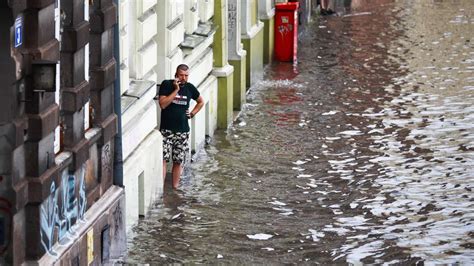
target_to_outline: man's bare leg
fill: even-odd
[[[166,175],[167,171],[166,167],[167,169],[167,164],[166,160],[163,160],[163,185],[166,179]]]
[[[321,5],[321,9],[326,10],[328,9],[329,3],[328,4],[329,0],[321,0],[320,5]]]
[[[177,189],[179,183],[183,168],[181,164],[179,163],[174,163],[173,161],[172,172],[172,181],[173,189]]]

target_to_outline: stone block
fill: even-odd
[[[100,67],[107,64],[114,56],[114,33],[113,28],[100,33],[90,35],[90,54],[94,56],[90,56],[90,64],[91,68],[96,67]]]
[[[136,12],[138,16],[142,15],[143,14],[147,11],[149,10],[157,4],[157,0],[145,0],[143,1],[137,1],[136,6]]]
[[[94,126],[99,127],[102,122],[110,115],[114,112],[113,103],[114,103],[113,98],[113,90],[115,86],[111,85],[106,88],[100,91],[91,91],[91,101],[93,109],[93,113],[92,120]]]
[[[62,103],[61,110],[65,112],[77,112],[89,101],[90,95],[90,87],[88,82],[85,80],[80,83],[80,84],[76,86],[71,88],[67,87],[61,90],[62,94]]]
[[[90,69],[90,78],[91,90],[100,90],[105,88],[113,83],[116,78],[116,63],[115,59],[112,58],[112,59],[104,65],[99,67],[94,67]]]
[[[92,4],[94,9],[99,9],[109,6],[113,3],[113,0],[95,0],[97,1],[93,1]]]
[[[55,5],[49,5],[44,7],[38,10],[37,30],[38,31],[34,33],[38,35],[38,46],[44,45],[50,41],[55,39]]]
[[[77,244],[73,245],[69,252],[64,256],[62,260],[64,264],[74,266],[79,266],[81,261],[79,255],[80,251],[81,251],[80,247],[80,243],[75,243]]]
[[[27,117],[25,116],[17,118],[14,121],[13,119],[13,123],[15,130],[15,147],[17,147],[23,144],[27,133],[28,123]]]
[[[14,71],[9,71],[5,68],[9,68],[16,69],[14,64],[9,65],[0,63],[1,70],[0,72],[0,78],[2,81],[2,87],[0,91],[0,124],[10,123],[12,119],[16,116],[16,109],[23,104],[17,104],[20,99],[21,101],[24,97],[24,85],[19,82],[15,87],[15,75]],[[7,57],[9,52],[9,46],[4,45],[1,47],[5,50],[3,51],[4,57]],[[1,73],[2,72],[8,72],[6,73]]]
[[[185,25],[185,30],[186,34],[191,34],[196,30],[198,26],[199,20],[198,8],[194,8],[194,7],[198,7],[198,1],[196,0],[189,0],[184,2],[184,17],[187,17],[184,21]]]
[[[84,138],[84,109],[80,109],[79,111],[71,114],[67,113],[62,116],[63,120],[63,128],[64,136],[63,141],[65,149],[73,147]]]
[[[214,1],[202,0],[198,0],[199,16],[200,22],[202,22],[204,23],[211,19],[214,15],[214,5],[215,5]]]
[[[97,250],[94,257],[95,261],[97,264],[101,264],[101,262],[105,262],[102,257],[103,244],[102,241],[102,233],[105,227],[108,227],[108,220],[110,216],[110,210],[107,210],[107,212],[104,212],[99,218],[97,222],[94,226],[94,250]]]
[[[90,16],[91,32],[94,33],[101,33],[113,27],[114,23],[115,25],[117,21],[117,8],[115,4],[110,3],[109,5],[103,5],[99,8],[101,9],[96,9]]]
[[[87,205],[88,203],[87,209],[100,197],[99,174],[100,157],[97,143],[93,143],[89,140],[90,145],[89,152],[89,158],[85,164],[84,178],[85,184],[85,190],[87,197]]]
[[[142,47],[156,35],[157,31],[157,15],[153,10],[149,10],[151,11],[148,11],[140,17],[138,19],[136,23],[136,35],[135,37],[136,41],[137,49],[140,49]]]
[[[14,225],[11,230],[13,230],[11,239],[12,241],[13,259],[13,265],[20,265],[24,262],[25,258],[26,242],[26,234],[25,225],[26,223],[25,210],[23,209],[15,213],[12,220]],[[7,256],[7,263],[10,259]]]
[[[86,234],[75,244],[77,245],[78,255],[80,263],[79,265],[88,265],[88,255],[87,251],[88,251],[87,247],[88,245],[87,238],[87,234]],[[91,263],[91,265],[97,265],[99,264],[95,264]]]
[[[147,137],[124,162],[123,167],[123,172],[124,176],[123,180],[127,199],[126,202],[127,230],[129,230],[138,219],[139,214],[144,214],[150,206],[149,204],[155,201],[162,193],[163,189],[162,166],[162,137],[158,130],[153,130]],[[142,178],[143,189],[140,189],[139,178]],[[140,197],[145,200],[140,202]]]
[[[61,47],[61,52],[74,52],[85,46],[89,41],[89,26],[90,26],[88,21],[83,21],[75,26],[65,27],[61,39],[62,40]]]
[[[25,136],[28,125],[26,117],[22,117],[14,120],[10,123],[2,125],[0,125],[0,151],[7,152],[11,152],[18,147],[24,143]]]
[[[50,134],[39,141],[29,141],[25,142],[24,146],[25,152],[25,159],[27,163],[26,166],[26,176],[36,177],[40,176],[48,169],[54,164],[54,144],[53,146],[54,138],[54,132],[51,132]]]
[[[100,194],[100,186],[95,186],[87,195],[87,205],[86,209],[88,209],[99,199],[101,195]]]
[[[135,53],[136,77],[138,79],[146,79],[145,76],[155,67],[158,62],[157,61],[157,47],[158,47],[155,41],[150,41],[152,42],[149,42],[143,47],[140,50]]]
[[[24,147],[25,146],[21,145],[13,151],[12,160],[12,172],[11,170],[12,185],[15,185],[25,178],[26,172],[25,156]]]
[[[78,85],[85,80],[85,51],[84,47],[73,53],[65,52],[61,52],[61,78],[60,82],[62,87],[74,87]]]
[[[16,17],[18,14],[23,12],[28,9],[42,9],[49,6],[54,4],[56,0],[9,0],[8,3],[11,8],[12,8],[13,12],[13,16]]]
[[[39,204],[46,200],[49,195],[50,195],[51,191],[50,192],[52,182],[59,184],[60,180],[59,167],[55,165],[47,170],[44,174],[39,177],[27,177],[28,185],[28,203],[33,204]]]
[[[11,123],[4,125],[0,125],[0,175],[8,175],[12,173],[12,167],[15,160],[15,150],[23,144],[23,137],[24,131],[26,127],[26,119],[21,120],[19,119]],[[21,164],[21,161],[17,163]]]
[[[29,90],[27,88],[26,93],[26,99],[25,112],[31,114],[37,114],[43,112],[53,104],[55,103],[55,92],[34,92],[33,89]]]
[[[26,248],[26,258],[29,260],[38,260],[41,256],[45,254],[45,250],[41,243],[42,242],[41,231],[41,204],[29,204],[25,206],[25,217],[26,215],[25,224],[25,229],[26,241],[28,244],[28,248]],[[53,242],[54,238],[54,232],[51,237]],[[46,238],[46,236],[43,237]]]
[[[30,141],[38,141],[50,134],[58,126],[59,114],[59,108],[55,103],[43,112],[39,114],[28,114],[28,124],[27,139]]]
[[[30,51],[30,52],[35,60],[45,60],[52,61],[56,62],[59,61],[60,56],[59,55],[59,44],[58,40],[54,39],[53,39],[48,42]]]
[[[111,141],[99,148],[100,156],[100,162],[99,167],[100,171],[99,175],[100,181],[100,194],[102,195],[112,186],[113,182],[113,170],[114,154],[114,150],[113,141]]]
[[[74,147],[65,149],[71,152],[72,152],[73,157],[73,161],[69,168],[70,171],[75,171],[79,169],[87,160],[89,156],[89,142],[87,139],[83,139],[83,140],[76,144]]]
[[[24,38],[23,42],[22,49],[34,49],[44,45],[55,39],[55,22],[54,18],[55,10],[55,6],[53,3],[52,5],[48,5],[43,8],[28,9],[23,13],[24,21],[23,34]]]
[[[85,3],[89,4],[89,1],[79,0],[70,0],[66,1],[62,1],[61,4],[61,10],[64,11],[64,17],[63,22],[65,27],[71,27],[75,25],[77,25],[83,21],[84,21],[84,5]]]
[[[113,138],[117,133],[117,127],[118,129],[117,122],[117,116],[114,114],[110,114],[100,125],[101,129],[102,127],[102,132],[101,137],[99,140],[99,145],[103,145],[113,139]]]
[[[28,8],[29,9],[40,9],[55,3],[55,0],[17,0],[13,1],[9,1],[11,2],[11,7],[14,8],[23,7],[24,9]]]
[[[131,107],[122,117],[128,116],[129,114],[133,117],[125,123],[123,118],[122,123],[122,150],[123,158],[125,159],[136,150],[137,146],[156,128],[157,112],[157,105],[155,102],[151,101],[142,108],[135,112],[134,108]],[[146,97],[140,100],[146,101]],[[138,102],[134,105],[138,105],[141,103]]]
[[[16,211],[24,208],[28,201],[28,183],[26,179],[22,179],[22,180],[13,186],[14,194],[14,198],[13,203],[14,201],[14,206],[13,213],[17,212]]]

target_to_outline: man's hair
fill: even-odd
[[[186,71],[190,68],[185,64],[182,64],[178,65],[176,69],[176,73],[179,71],[177,70]]]

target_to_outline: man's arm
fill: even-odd
[[[160,95],[159,98],[159,104],[162,110],[168,107],[174,99],[179,90],[180,89],[176,79],[173,82],[172,87],[173,85],[173,91],[168,95]]]
[[[194,117],[200,110],[203,106],[204,105],[204,101],[202,97],[203,96],[199,96],[196,101],[197,103],[194,107],[192,111],[190,113],[190,118]]]

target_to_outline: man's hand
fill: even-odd
[[[194,114],[193,113],[189,111],[189,109],[186,110],[186,115],[188,119],[190,119],[194,117]]]
[[[174,90],[168,95],[160,95],[159,98],[159,104],[161,109],[164,109],[168,107],[174,99],[178,93],[180,89],[179,83],[179,79],[177,78],[172,81],[172,85],[174,88]]]
[[[175,78],[173,82],[173,85],[175,89],[179,89],[179,86],[180,82],[178,78]]]

